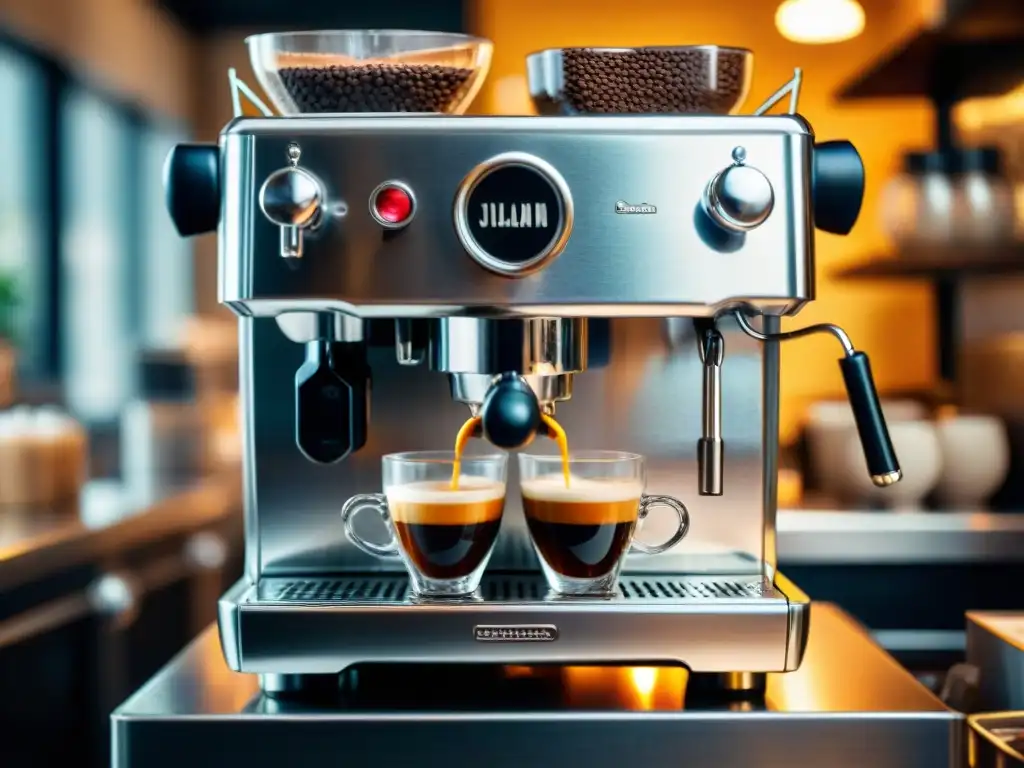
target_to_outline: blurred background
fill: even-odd
[[[14,765],[105,764],[108,713],[215,617],[216,598],[242,572],[235,323],[216,301],[216,239],[180,240],[164,211],[161,175],[165,154],[176,141],[213,141],[231,115],[227,67],[255,86],[243,40],[249,32],[301,28],[414,28],[472,32],[495,41],[491,75],[471,111],[484,114],[530,114],[522,61],[534,49],[567,46],[718,44],[751,48],[756,57],[749,110],[803,67],[800,109],[822,139],[849,138],[861,150],[869,176],[862,220],[848,238],[817,235],[818,297],[798,321],[839,323],[870,356],[908,479],[897,495],[876,496],[848,445],[853,436],[831,339],[784,345],[781,436],[786,448],[778,542],[783,570],[817,599],[837,600],[870,626],[882,643],[924,676],[957,661],[963,652],[963,610],[1021,606],[1013,587],[1024,572],[1024,171],[1024,6],[1012,0],[747,0],[742,8],[698,0],[653,0],[642,5],[606,0],[394,0],[386,5],[256,0],[0,0],[0,146],[6,148],[0,182],[0,689],[0,732]]]

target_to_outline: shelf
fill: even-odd
[[[796,510],[779,510],[777,520],[778,559],[783,566],[799,564],[901,564],[1024,563],[1024,513],[979,511],[862,511],[822,509]]]
[[[840,89],[838,95],[841,100],[922,96],[953,101],[974,96],[1001,95],[1018,85],[1024,73],[1024,58],[1020,53],[1024,40],[1024,17],[1019,0],[945,0],[944,22],[935,28],[923,27],[869,66]]]
[[[940,248],[928,248],[926,254],[909,250],[865,263],[837,270],[833,275],[845,279],[883,279],[934,280],[1018,274],[1024,275],[1024,243],[1014,243],[996,248],[981,247]]]
[[[394,0],[388,3],[347,3],[334,0],[310,0],[300,3],[283,3],[278,0],[157,0],[158,4],[175,16],[184,27],[201,35],[241,29],[252,30],[281,31],[292,29],[378,28],[430,29],[464,31],[464,0],[436,0],[426,3],[421,0]]]

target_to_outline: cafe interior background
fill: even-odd
[[[608,0],[475,0],[376,4],[207,0],[0,0],[0,134],[5,169],[0,177],[0,560],[0,733],[15,765],[51,765],[72,754],[83,764],[104,764],[109,712],[215,618],[216,598],[242,571],[235,323],[216,301],[215,238],[179,239],[164,209],[161,175],[166,152],[179,140],[212,141],[231,114],[227,68],[254,85],[243,40],[249,32],[293,28],[422,28],[472,32],[496,43],[490,74],[471,113],[530,114],[523,64],[527,52],[548,47],[715,43],[750,48],[756,55],[749,110],[802,66],[801,109],[820,136],[851,138],[865,159],[868,183],[863,215],[849,238],[817,233],[818,299],[801,314],[801,324],[825,320],[842,325],[870,355],[908,481],[887,497],[864,484],[851,441],[831,339],[783,345],[781,436],[785,445],[779,523],[780,568],[816,599],[836,601],[860,619],[896,657],[940,691],[944,672],[963,659],[965,609],[1024,608],[1015,590],[1024,555],[1024,260],[1024,69],[1020,61],[1024,6],[1018,9],[1015,66],[994,62],[1000,46],[982,43],[936,67],[947,3],[926,0],[747,0],[742,7],[696,0],[627,3]],[[800,541],[824,530],[832,544],[810,552]]]

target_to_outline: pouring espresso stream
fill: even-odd
[[[451,490],[458,490],[462,456],[469,439],[478,434],[481,426],[481,417],[473,416],[466,421],[458,431],[455,441],[454,450],[454,461],[451,482]],[[562,468],[566,488],[570,487],[570,468],[568,442],[566,432],[554,418],[546,414],[541,414],[540,419],[546,429],[542,431],[555,441],[561,458]]]

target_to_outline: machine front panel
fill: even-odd
[[[635,451],[648,457],[648,493],[674,495],[687,505],[691,518],[690,533],[672,552],[656,556],[631,555],[627,569],[702,574],[762,574],[765,516],[762,432],[762,409],[777,409],[777,399],[762,403],[762,345],[724,324],[727,352],[723,369],[723,434],[725,442],[725,494],[717,498],[697,495],[696,443],[701,433],[701,367],[691,323],[657,319],[591,320],[589,370],[576,376],[573,399],[558,405],[557,417],[567,431],[571,448]],[[253,319],[250,347],[243,349],[243,360],[252,359],[251,389],[244,392],[252,447],[250,477],[259,519],[249,519],[250,575],[294,576],[353,571],[402,570],[401,561],[373,558],[352,547],[343,534],[339,510],[350,495],[381,492],[381,456],[394,451],[450,449],[455,433],[468,414],[466,406],[451,400],[446,377],[423,367],[400,367],[395,363],[393,346],[370,348],[373,382],[369,438],[364,448],[335,465],[311,463],[297,448],[294,437],[294,371],[302,361],[303,347],[286,338],[272,319]],[[529,546],[512,456],[502,531],[488,570],[537,570],[538,564]],[[651,543],[667,539],[675,522],[669,511],[655,509],[638,535]],[[379,518],[368,512],[358,519],[366,536],[384,542],[387,537]],[[538,439],[527,450],[556,453],[555,444]]]
[[[792,118],[578,118],[569,120],[540,118],[333,118],[239,122],[225,134],[225,179],[246,192],[227,198],[221,230],[241,233],[223,241],[222,298],[258,315],[274,314],[284,306],[347,309],[365,317],[468,314],[481,308],[494,312],[559,314],[563,316],[706,314],[709,308],[746,300],[774,312],[793,310],[812,297],[812,223],[806,196],[812,138],[802,121]],[[260,211],[260,190],[268,177],[287,166],[290,145],[302,151],[297,167],[318,179],[325,196],[321,223],[303,231],[302,258],[281,257],[281,228]],[[765,175],[774,194],[773,208],[763,223],[747,232],[727,232],[710,221],[702,203],[709,182],[738,158]],[[395,183],[411,195],[412,215],[402,228],[385,229],[372,213],[376,190]],[[514,262],[528,261],[561,238],[555,254],[541,259],[525,274],[510,276],[487,266],[487,253]],[[482,261],[469,255],[476,247],[486,252]]]

